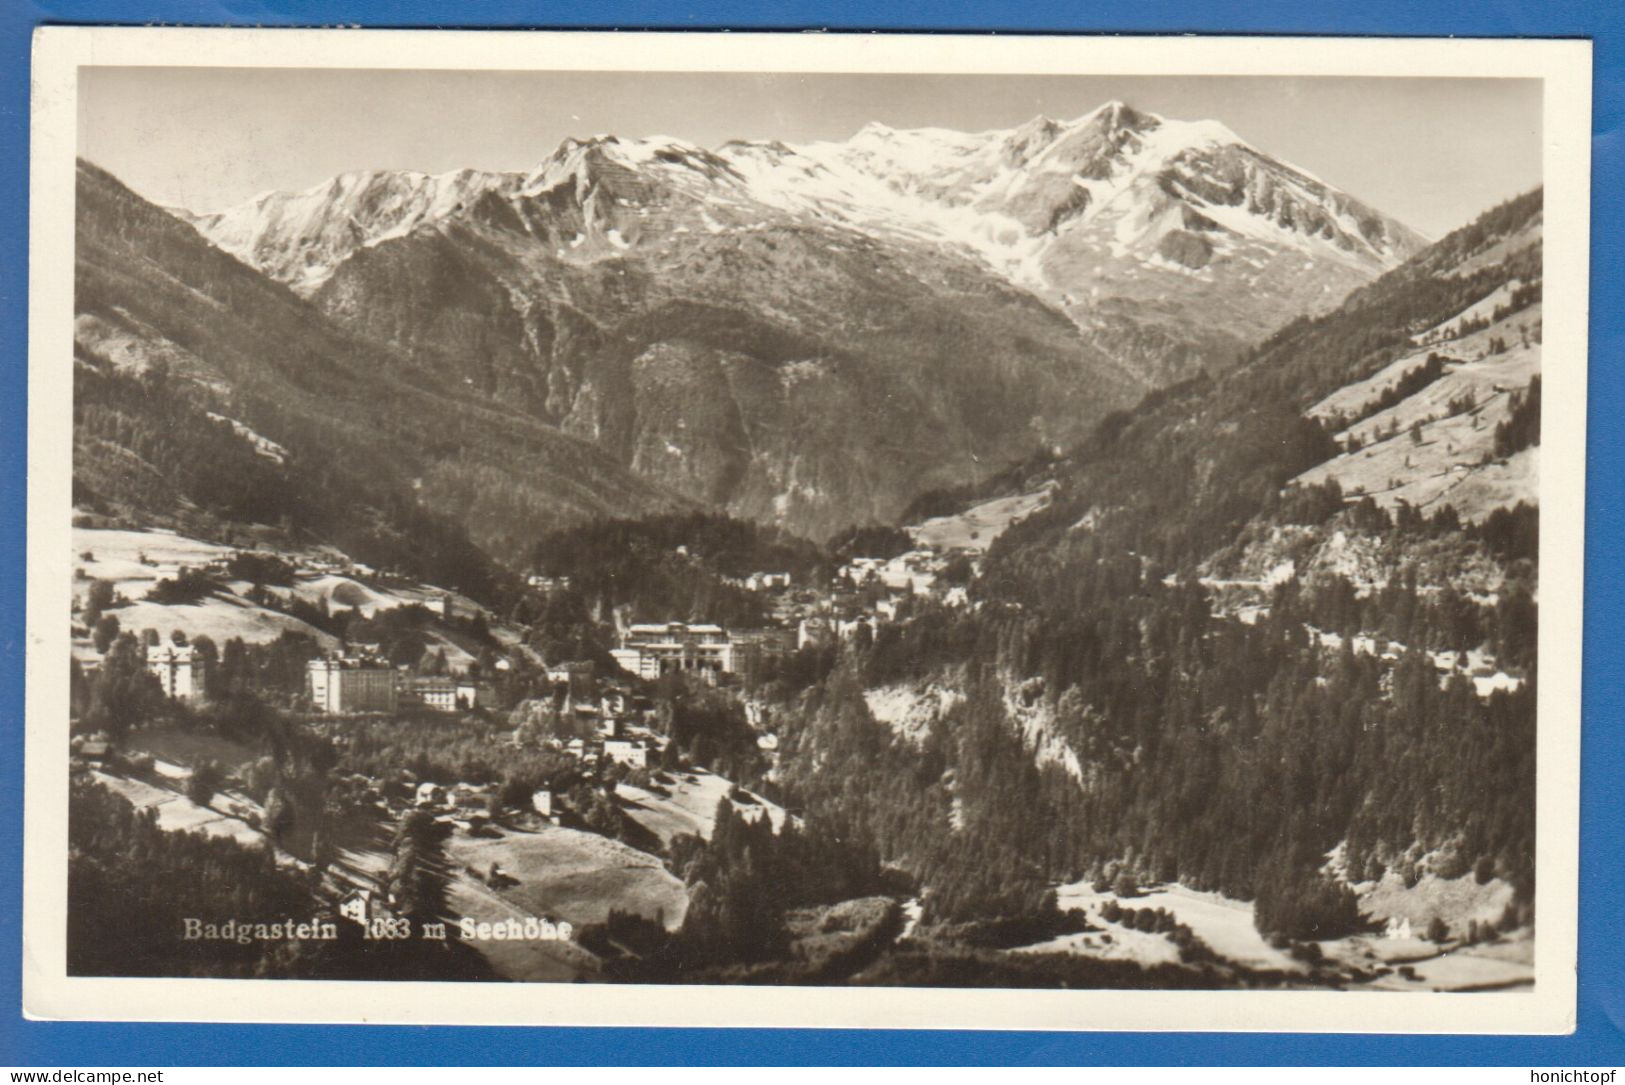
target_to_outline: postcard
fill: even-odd
[[[233,30],[47,27],[34,40],[24,1008],[58,1019],[1054,1029],[1562,1032],[1574,1027],[1591,52],[1586,41]]]

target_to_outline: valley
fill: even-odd
[[[1110,101],[1081,116],[980,132],[866,126],[844,141],[568,139],[526,172],[363,170],[216,212],[161,208],[90,162],[80,162],[72,547],[70,968],[77,973],[502,981],[1470,991],[1532,984],[1542,341],[1542,190],[1508,200],[1435,242],[1211,121],[1179,121]],[[323,916],[343,932],[328,945],[210,947],[163,938],[132,966],[108,935],[122,901],[132,922],[162,933],[199,910]]]
[[[978,482],[1036,449],[1071,446],[1102,415],[1204,366],[1219,370],[1291,315],[1319,313],[1422,246],[1419,235],[1297,169],[1268,157],[1216,122],[1170,120],[1114,101],[1067,122],[1040,116],[1014,129],[972,133],[867,126],[843,143],[731,142],[710,150],[677,139],[569,138],[527,173],[357,171],[301,192],[272,192],[228,210],[180,214],[207,239],[308,300],[345,331],[384,347],[415,384],[512,408],[600,448],[639,477],[680,496],[819,538],[851,523],[890,522],[920,490]]]

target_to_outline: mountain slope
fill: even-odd
[[[1029,495],[1030,514],[1007,524],[978,562],[968,604],[885,625],[782,713],[775,781],[808,819],[840,815],[874,833],[883,858],[920,878],[926,923],[1039,913],[1049,887],[1082,878],[1134,897],[1147,882],[1175,882],[1249,901],[1260,933],[1320,943],[1359,932],[1381,896],[1427,879],[1499,887],[1507,902],[1496,923],[1506,933],[1533,925],[1538,568],[1534,488],[1520,484],[1461,514],[1453,491],[1428,509],[1349,492],[1310,473],[1338,465],[1351,423],[1340,404],[1379,401],[1379,410],[1502,410],[1483,400],[1466,409],[1459,388],[1538,342],[1541,191],[1499,206],[1357,291],[1331,313],[1291,323],[1222,375],[1193,378],[1108,417],[1070,454],[1038,458],[998,480]],[[1522,403],[1489,420],[1491,462],[1470,465],[1485,476],[1538,449],[1538,385],[1526,385]],[[1428,348],[1457,358],[1432,378],[1463,382],[1438,408],[1401,362]],[[1475,335],[1525,325],[1530,334],[1483,358],[1468,350]],[[1484,915],[1439,910],[1450,939],[1480,940]],[[922,503],[935,516],[974,497],[961,492]],[[876,706],[911,725],[901,736],[877,716]]]
[[[501,188],[508,179],[501,175],[464,170],[436,176],[409,172],[368,171],[344,174],[317,188],[298,193],[268,192],[227,211],[197,215],[181,209],[172,209],[227,251],[307,295],[331,272],[332,267],[357,248],[447,217],[487,190]]]
[[[222,247],[309,294],[354,250],[460,213],[484,193],[542,192],[569,178],[582,195],[592,188],[592,171],[607,169],[642,188],[676,185],[723,205],[753,205],[856,227],[878,237],[920,237],[973,252],[1010,280],[1068,305],[1085,325],[1107,301],[1199,292],[1229,279],[1261,289],[1219,292],[1253,310],[1231,333],[1248,342],[1276,326],[1280,307],[1293,312],[1330,309],[1351,286],[1394,266],[1423,246],[1425,239],[1314,176],[1259,151],[1217,121],[1178,122],[1111,101],[1072,122],[1040,116],[1012,129],[967,133],[939,129],[897,130],[873,123],[848,140],[792,146],[778,141],[735,141],[712,152],[672,138],[568,140],[528,176],[461,171],[444,175],[368,172],[344,175],[301,193],[268,193],[227,211],[188,217]],[[637,206],[617,195],[600,195],[592,218],[613,217],[617,206]],[[1275,309],[1260,313],[1255,297],[1270,287]],[[1285,254],[1297,259],[1278,269],[1269,266]],[[635,230],[621,230],[621,243],[633,242]]]
[[[192,222],[219,245],[307,295],[328,314],[389,348],[419,383],[496,398],[599,444],[640,475],[699,500],[816,535],[854,521],[890,518],[922,490],[976,481],[1039,446],[1068,446],[1105,412],[1200,365],[1218,367],[1292,314],[1320,311],[1415,249],[1416,235],[1310,176],[1258,152],[1217,124],[1170,121],[1113,103],[1070,123],[1039,118],[1017,129],[976,134],[867,128],[843,144],[730,143],[712,151],[667,138],[568,140],[529,174],[348,174],[299,194],[273,194]]]
[[[1391,509],[1404,503],[1436,512],[1451,496],[1421,483],[1432,467],[1433,442],[1460,479],[1503,471],[1519,450],[1495,452],[1495,434],[1539,365],[1542,192],[1537,190],[1490,211],[1352,295],[1339,308],[1319,318],[1294,321],[1256,348],[1236,371],[1218,380],[1198,379],[1149,397],[1133,411],[1114,416],[1074,453],[1045,469],[1061,487],[1051,508],[1015,528],[1001,543],[1068,549],[1077,540],[1108,536],[1170,568],[1189,567],[1230,543],[1251,517],[1279,506],[1284,489],[1296,480],[1300,489],[1342,476],[1351,482],[1339,499],[1353,505],[1363,497],[1355,473],[1367,454],[1394,442],[1414,460],[1378,498]],[[1381,397],[1431,354],[1449,355],[1436,386],[1407,384],[1386,407]],[[1464,512],[1474,519],[1521,501],[1534,503],[1533,475],[1519,475],[1524,481]],[[1381,428],[1381,441],[1348,451]],[[1421,420],[1421,441],[1410,435]]]
[[[920,241],[882,240],[839,224],[810,224],[786,212],[717,198],[706,175],[722,167],[699,155],[648,176],[627,170],[608,141],[575,145],[509,196],[489,191],[458,216],[358,249],[311,296],[315,304],[346,327],[390,348],[400,369],[422,385],[508,403],[601,447],[643,478],[702,502],[809,534],[827,534],[853,522],[889,519],[922,489],[975,479],[1039,446],[1069,443],[1093,420],[1136,395],[1139,383],[1080,341],[1066,318],[969,258]]]
[[[1301,170],[1259,152],[1217,121],[1174,121],[1112,101],[1069,123],[1040,116],[1015,129],[970,134],[931,129],[903,132],[872,124],[848,142],[792,149],[760,144],[730,144],[734,162],[749,163],[758,188],[880,230],[900,227],[965,245],[1014,282],[1063,307],[1093,341],[1154,384],[1187,375],[1206,352],[1208,364],[1272,331],[1285,316],[1324,311],[1373,275],[1394,266],[1424,244],[1420,236]]]
[[[378,562],[408,564],[436,533],[474,567],[482,565],[467,536],[498,554],[518,556],[544,525],[676,507],[682,503],[631,475],[598,449],[491,401],[424,389],[401,379],[392,357],[333,324],[307,302],[207,243],[198,234],[95,167],[81,162],[77,181],[76,345],[84,387],[101,392],[102,413],[79,410],[75,476],[102,500],[160,514],[175,512],[174,493],[136,487],[131,480],[195,473],[207,464],[202,448],[236,439],[263,473],[274,475],[286,500],[265,503],[264,517],[286,512],[295,527],[327,535],[351,552]],[[182,415],[187,433],[212,432],[175,446],[173,421],[144,446],[134,435],[151,433],[156,419]],[[232,503],[204,502],[219,516],[252,517],[261,500],[250,492]]]

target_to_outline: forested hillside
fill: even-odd
[[[856,811],[886,857],[902,862],[925,880],[927,913],[959,918],[1020,909],[1049,883],[1117,870],[1142,880],[1174,880],[1256,900],[1261,926],[1296,937],[1341,933],[1359,921],[1348,885],[1395,871],[1410,884],[1423,873],[1509,878],[1527,921],[1533,885],[1535,644],[1535,513],[1520,497],[1471,525],[1446,503],[1422,510],[1343,493],[1336,483],[1290,485],[1299,475],[1343,451],[1310,406],[1416,349],[1415,340],[1511,282],[1539,280],[1539,190],[1502,206],[1355,294],[1333,314],[1288,325],[1221,380],[1201,376],[1107,419],[1070,454],[1029,468],[1058,486],[1052,503],[998,538],[972,587],[976,613],[881,631],[871,648],[801,696],[801,728],[787,739],[780,777],[791,805]],[[1362,548],[1357,571],[1322,565],[1240,585],[1204,575],[1216,553],[1283,531]],[[904,738],[869,716],[862,690],[897,681],[948,684],[964,694],[922,737]],[[1517,440],[1539,440],[1509,420],[1505,451]],[[1478,570],[1470,587],[1439,570]]]
[[[547,533],[538,540],[531,552],[532,567],[547,575],[569,578],[573,594],[606,614],[623,607],[634,620],[649,621],[673,618],[714,621],[738,627],[764,624],[762,597],[743,589],[737,581],[755,572],[789,573],[796,581],[806,583],[817,570],[827,575],[832,562],[818,546],[779,530],[719,514],[692,513],[631,520],[611,520]]]
[[[136,196],[107,173],[82,162],[78,172],[76,340],[82,391],[79,440],[82,488],[108,507],[123,506],[166,517],[176,514],[176,495],[219,517],[275,523],[279,519],[375,564],[397,566],[436,582],[480,592],[490,564],[476,547],[497,558],[515,558],[541,528],[608,515],[681,507],[682,502],[635,478],[601,451],[501,405],[416,386],[391,351],[344,333],[292,292],[208,244],[192,228]],[[223,500],[220,492],[271,476],[279,479],[257,500]],[[265,462],[233,479],[228,468],[255,446]],[[229,429],[240,437],[242,449],[215,457]]]

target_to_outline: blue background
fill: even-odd
[[[1620,170],[1625,4],[1491,0],[1362,0],[1357,4],[1272,0],[1090,4],[1029,0],[913,5],[882,0],[722,0],[684,3],[629,0],[594,4],[437,0],[59,0],[47,3],[0,0],[0,722],[0,1064],[87,1066],[230,1064],[787,1063],[1404,1064],[1617,1065],[1625,1061],[1625,965],[1621,953],[1625,842],[1617,793],[1625,774],[1619,720],[1625,557],[1614,547],[1625,512],[1620,418],[1625,390],[1613,363],[1623,338]],[[1559,1038],[1409,1037],[736,1030],[551,1029],[150,1025],[28,1022],[20,1016],[20,992],[26,445],[26,271],[30,33],[45,23],[550,27],[950,30],[1581,36],[1595,39],[1592,282],[1578,1032]]]

